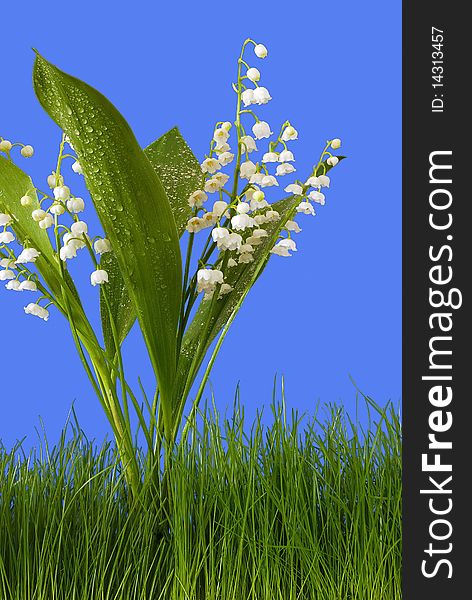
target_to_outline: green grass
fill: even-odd
[[[73,424],[55,448],[49,448],[46,441],[28,455],[0,448],[0,600],[8,600],[334,600],[394,600],[401,597],[401,431],[398,416],[391,405],[381,410],[367,399],[370,415],[365,429],[350,420],[343,410],[332,406],[316,417],[299,419],[295,414],[287,420],[282,408],[274,409],[273,425],[263,427],[259,418],[250,428],[237,408],[233,417],[220,423],[214,413],[207,412],[198,428],[192,427],[188,438],[175,449],[169,481],[174,499],[170,527],[162,529],[158,495],[148,490],[138,508],[128,509],[126,487],[113,445],[106,443],[97,448]]]

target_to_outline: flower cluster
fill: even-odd
[[[0,137],[0,152],[1,152],[7,155],[7,157],[10,157],[11,150],[15,147],[21,147],[20,154],[25,158],[31,158],[34,153],[34,148],[30,145],[26,145],[20,142],[13,143],[9,140],[2,137]]]
[[[106,238],[97,237],[92,240],[88,234],[88,224],[78,217],[85,210],[85,202],[81,197],[75,196],[64,182],[64,178],[60,172],[62,161],[66,158],[73,158],[72,171],[79,175],[83,174],[81,166],[74,154],[64,152],[66,142],[73,152],[72,144],[64,135],[60,147],[57,172],[53,172],[46,178],[50,192],[42,192],[35,187],[18,200],[24,208],[38,204],[33,201],[33,195],[39,199],[39,208],[32,208],[31,218],[41,230],[52,230],[53,244],[61,262],[65,266],[65,262],[73,259],[81,249],[87,248],[93,259],[95,270],[89,275],[92,286],[101,285],[108,282],[108,273],[99,266],[94,254],[99,255],[112,251],[110,243]],[[5,286],[8,290],[20,292],[26,291],[33,292],[40,291],[44,293],[36,303],[29,303],[24,309],[26,313],[48,320],[49,316],[48,307],[54,303],[46,289],[41,283],[36,272],[31,271],[30,267],[40,256],[40,252],[29,244],[29,240],[23,240],[23,247],[17,255],[12,244],[17,241],[12,230],[13,219],[11,215],[0,213],[0,281],[7,281]],[[21,146],[21,154],[26,157],[33,156],[33,148],[19,143],[14,144],[0,137],[0,150],[9,156],[14,145]],[[59,221],[62,216],[69,217],[69,224]],[[45,306],[38,304],[43,300],[47,302]]]
[[[251,107],[266,105],[272,98],[268,89],[260,85],[261,75],[259,69],[249,65],[244,58],[245,49],[252,44],[255,56],[262,59],[269,55],[266,47],[251,40],[246,40],[238,62],[238,83],[232,86],[237,95],[237,110],[234,124],[235,136],[233,151],[231,144],[232,123],[228,121],[216,123],[209,151],[201,164],[201,168],[204,178],[202,189],[195,190],[187,200],[189,205],[194,211],[187,224],[189,234],[196,234],[205,229],[211,229],[211,239],[220,253],[212,268],[204,261],[197,273],[197,292],[204,292],[206,298],[219,286],[219,297],[232,289],[224,280],[224,265],[229,268],[252,262],[257,248],[268,236],[268,225],[279,220],[281,215],[268,203],[269,188],[276,188],[282,185],[282,179],[296,172],[294,154],[289,145],[298,138],[298,132],[288,120],[282,126],[276,138],[269,124],[258,117]],[[284,191],[300,199],[294,215],[286,222],[277,241],[270,252],[286,258],[298,249],[292,235],[300,232],[301,228],[294,219],[296,214],[315,215],[314,204],[325,205],[325,195],[322,190],[330,187],[330,179],[326,173],[326,165],[333,167],[340,160],[329,151],[339,148],[342,142],[337,138],[327,142],[318,164],[314,166],[311,176],[305,181],[296,180],[284,186]],[[242,122],[245,116],[251,121],[249,127]],[[227,167],[233,170],[232,175],[223,171]],[[228,253],[226,260],[221,253]]]

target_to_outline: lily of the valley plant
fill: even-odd
[[[32,147],[0,137],[0,278],[9,292],[21,293],[25,313],[47,320],[60,313],[67,319],[82,363],[113,429],[132,497],[137,496],[149,473],[171,449],[183,425],[184,407],[213,341],[219,336],[192,400],[191,414],[195,413],[220,345],[241,305],[272,254],[288,258],[297,248],[296,236],[302,229],[294,217],[313,218],[316,206],[325,204],[325,191],[330,185],[329,171],[343,158],[332,154],[342,144],[338,138],[327,141],[311,173],[299,175],[295,167],[294,148],[299,133],[288,120],[274,134],[270,125],[259,117],[272,95],[260,84],[261,72],[250,64],[268,56],[266,47],[249,39],[244,42],[237,66],[237,81],[233,84],[236,100],[235,121],[217,121],[207,155],[199,163],[177,129],[173,129],[142,151],[126,121],[105,97],[85,83],[64,73],[37,54],[33,77],[35,92],[42,106],[63,132],[55,168],[38,187],[13,161],[17,150],[26,159],[35,155]],[[155,390],[134,392],[127,378],[120,348],[137,318],[156,378]],[[102,332],[94,331],[84,310],[77,287],[68,270],[70,261],[90,260],[90,283],[99,289]],[[104,232],[92,232],[83,218],[86,202],[74,194],[74,179],[83,175]],[[143,472],[129,416],[135,410],[146,442],[147,461]],[[289,197],[273,202],[281,188]],[[180,237],[185,250],[182,260]]]

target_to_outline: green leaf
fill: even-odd
[[[203,186],[203,176],[199,162],[176,126],[145,149],[145,153],[159,177],[163,185],[170,203],[179,236],[182,235],[192,211],[188,203],[189,195]]]
[[[198,161],[176,126],[143,150],[162,183],[170,204],[179,235],[183,234],[187,222],[191,215],[191,209],[187,201],[191,193],[203,185],[203,175]],[[112,254],[106,254],[102,256],[101,265],[109,274],[109,285],[107,286],[108,302],[113,315],[120,344],[124,341],[132,327],[136,318],[135,311],[116,261]],[[107,306],[101,293],[100,308],[105,345],[113,357],[114,354],[114,344]]]
[[[108,306],[113,317],[116,330],[120,345],[123,343],[136,320],[136,312],[131,298],[128,292],[119,267],[117,259],[113,252],[102,254],[100,262],[100,267],[107,271],[109,279],[106,289],[101,288],[100,299],[100,310],[105,347],[109,356],[113,358],[116,353],[116,349],[110,319]],[[107,293],[108,307],[104,297],[104,293]]]
[[[191,210],[187,200],[191,193],[203,186],[203,175],[198,161],[176,126],[146,148],[144,151],[162,184],[169,200],[179,236],[185,231],[186,224],[191,215]],[[134,308],[123,280],[117,263],[112,254],[105,254],[102,258],[101,265],[109,273],[108,299],[120,342],[123,342],[133,325],[136,318]],[[114,345],[107,307],[101,293],[101,316],[106,347],[114,354]]]
[[[35,91],[43,108],[70,138],[84,172],[86,183],[107,236],[110,241],[126,286],[132,300],[159,385],[163,406],[168,406],[167,399],[170,395],[176,368],[176,338],[181,299],[181,260],[178,235],[170,206],[161,183],[124,118],[104,96],[87,84],[61,71],[37,54],[33,76]]]
[[[215,301],[201,301],[196,313],[184,336],[178,364],[178,372],[174,392],[177,410],[182,410],[186,395],[198,371],[210,345],[229,319],[241,300],[249,291],[265,267],[270,256],[270,252],[287,220],[291,218],[300,198],[291,196],[274,204],[272,208],[280,213],[280,218],[277,222],[269,224],[266,228],[268,235],[256,249],[253,255],[254,259],[253,263],[243,264],[226,270],[225,282],[231,285],[234,289],[230,293]],[[177,407],[179,399],[183,403]],[[206,331],[205,339],[201,336]]]

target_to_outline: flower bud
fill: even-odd
[[[101,254],[110,252],[112,249],[111,245],[108,239],[104,238],[102,239],[97,239],[94,244],[94,249],[97,254],[101,255]]]
[[[72,170],[77,174],[83,175],[83,171],[81,166],[79,162],[77,161],[75,161],[72,165]]]
[[[4,226],[9,224],[12,221],[11,216],[4,213],[0,213],[0,226]]]
[[[10,151],[12,147],[12,143],[8,140],[7,140],[3,139],[5,140],[0,141],[0,151],[1,151],[6,153]]]
[[[50,213],[59,216],[65,213],[65,207],[60,203],[54,203],[50,208]]]
[[[55,187],[56,187],[56,176],[55,172],[51,172],[53,173],[47,177],[47,181],[48,185],[51,189]],[[63,184],[63,177],[59,176],[57,185],[62,186]]]
[[[257,44],[254,48],[254,52],[257,57],[259,58],[263,58],[267,57],[268,53],[268,51],[266,47],[262,44]]]
[[[33,156],[34,152],[34,150],[32,146],[30,145],[25,145],[21,150],[20,152],[23,157],[25,158],[29,158]]]
[[[338,138],[336,138],[331,141],[331,147],[334,149],[338,149],[341,145],[341,140]]]
[[[232,126],[232,123],[228,121],[222,123],[221,128],[226,131],[229,132]]]
[[[239,202],[237,206],[236,207],[236,212],[239,214],[247,214],[250,210],[250,206],[248,203],[244,202]]]
[[[56,187],[55,186],[53,191],[54,197],[57,200],[63,201],[67,200],[70,196],[70,191],[69,187],[62,185],[60,185]]]
[[[31,205],[32,203],[32,198],[29,196],[28,195],[24,195],[20,200],[21,205],[25,207]]]
[[[260,80],[260,73],[258,69],[253,67],[252,67],[247,70],[246,75],[252,82],[256,82]]]
[[[70,212],[74,213],[78,213],[83,211],[85,207],[85,203],[83,199],[78,197],[74,197],[76,198],[72,198],[67,201],[67,207]]]
[[[37,210],[32,211],[32,217],[34,221],[39,222],[45,218],[47,214],[44,210],[40,209],[35,209]]]

